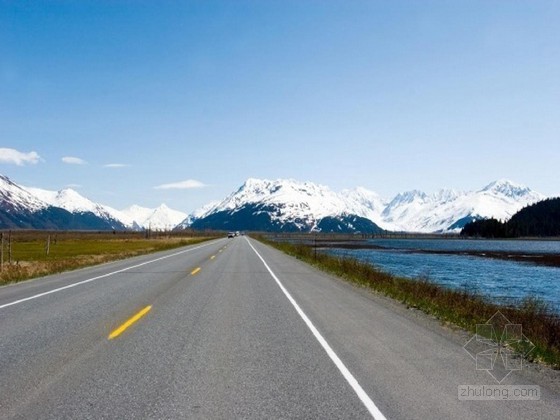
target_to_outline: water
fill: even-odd
[[[529,263],[500,260],[466,255],[434,254],[415,252],[421,250],[452,251],[499,251],[529,254],[542,253],[560,254],[560,241],[506,241],[466,240],[378,239],[367,242],[385,249],[329,249],[330,254],[350,256],[375,265],[383,270],[399,276],[412,278],[427,277],[432,281],[453,288],[474,291],[500,303],[517,305],[524,297],[537,297],[549,303],[556,311],[560,311],[560,268],[543,266]]]
[[[367,243],[387,248],[405,249],[414,250],[449,251],[493,251],[510,252],[530,254],[560,254],[560,241],[532,240],[489,240],[471,239],[467,240],[459,239],[375,239],[373,240],[368,240]]]

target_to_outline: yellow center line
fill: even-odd
[[[201,268],[199,267],[195,269],[191,272],[191,275],[196,275],[200,270],[201,272]]]
[[[209,258],[212,260],[216,258],[217,257],[214,255]]]
[[[111,332],[109,336],[108,337],[109,340],[113,339],[117,337],[121,334],[128,328],[136,322],[151,310],[152,306],[150,305],[143,309],[135,315],[129,319],[118,328]]]

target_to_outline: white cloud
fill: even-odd
[[[67,164],[79,165],[83,165],[87,163],[86,161],[82,159],[77,157],[72,157],[68,156],[62,158],[62,162],[63,162]]]
[[[111,163],[109,164],[105,164],[104,167],[107,168],[121,168],[128,167],[131,165],[119,163]]]
[[[19,166],[23,166],[25,164],[34,164],[38,163],[41,159],[37,152],[33,151],[27,153],[21,152],[17,150],[9,148],[0,148],[0,163],[14,164]]]
[[[206,185],[200,181],[194,180],[189,179],[189,180],[166,184],[164,184],[154,187],[156,189],[191,189],[202,188],[206,187]]]

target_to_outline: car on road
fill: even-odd
[[[228,238],[232,238],[236,236],[234,232],[228,232]]]

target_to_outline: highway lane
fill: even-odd
[[[96,345],[107,340],[108,334],[135,311],[144,306],[188,276],[192,267],[206,260],[208,253],[218,252],[228,242],[221,240],[189,247],[185,249],[144,256],[18,284],[0,288],[0,413],[5,413],[9,407],[47,383],[71,361],[90,351]]]
[[[307,416],[318,418],[350,416],[356,418],[368,416],[366,410],[312,337],[244,240],[224,240],[192,252],[141,266],[94,281],[0,309],[2,341],[0,349],[0,411],[6,418],[224,418],[241,417],[264,418]],[[153,307],[146,315],[115,339],[109,340],[108,334],[148,304]],[[124,268],[109,266],[98,272],[76,273],[74,280],[79,282]],[[10,290],[11,295],[21,300],[23,296]]]
[[[541,401],[458,401],[457,386],[464,384],[491,384],[486,372],[477,372],[460,344],[443,331],[426,325],[361,291],[255,241],[244,238],[234,238],[64,274],[0,289],[0,418],[371,418],[368,408],[317,339],[280,286],[284,288],[380,412],[388,418],[536,418],[557,418],[560,408],[558,395],[543,388]],[[145,314],[113,340],[109,335],[147,307]],[[512,374],[507,383],[528,384],[525,377]],[[73,284],[79,285],[28,300],[21,300]]]

